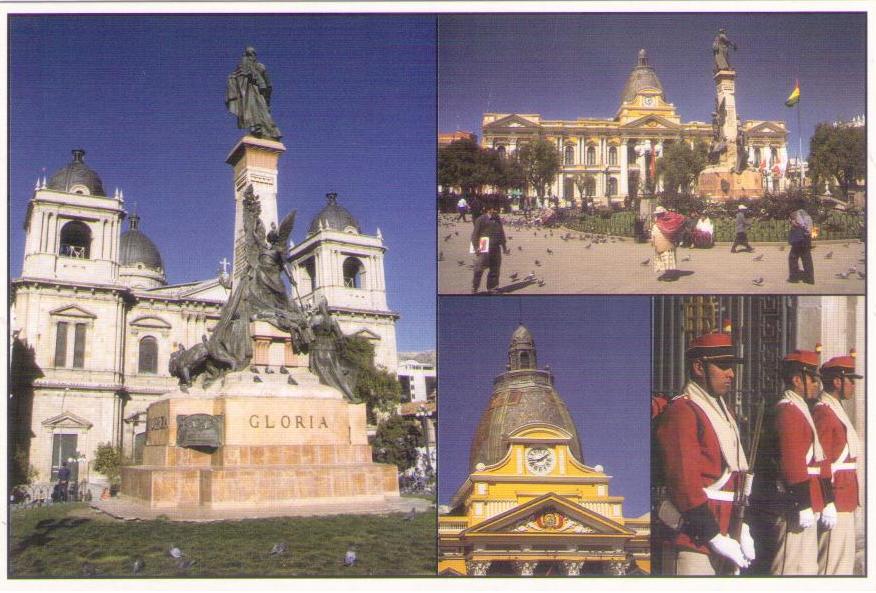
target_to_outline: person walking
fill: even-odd
[[[858,435],[841,403],[855,396],[855,380],[864,378],[855,372],[855,356],[853,350],[850,355],[831,358],[821,368],[823,391],[812,413],[819,440],[824,450],[826,467],[830,469],[830,478],[822,481],[826,504],[818,524],[818,575],[853,575],[855,554],[855,525],[854,514],[859,505],[860,490],[856,462],[862,447]]]
[[[788,282],[793,283],[803,282],[814,285],[814,268],[811,253],[813,224],[811,216],[801,207],[790,214],[789,220],[791,227],[789,233],[788,241],[791,246],[789,253],[789,273]],[[802,262],[803,269],[802,274],[798,266]]]
[[[458,214],[457,221],[462,220],[460,221],[466,222],[466,215],[468,211],[468,204],[464,196],[461,196],[457,204],[457,208]]]
[[[684,229],[685,217],[679,214],[667,211],[663,206],[657,206],[654,211],[654,222],[651,228],[651,240],[655,250],[654,265],[655,272],[659,274],[657,281],[674,281],[678,279],[676,275],[677,266],[676,245]]]
[[[491,203],[487,208],[487,212],[476,219],[471,237],[471,247],[475,256],[472,289],[473,294],[478,293],[483,273],[485,269],[489,270],[486,283],[487,291],[492,294],[498,286],[501,268],[502,252],[509,256],[510,252],[506,245],[506,239],[501,219],[495,205]]]
[[[63,461],[57,475],[58,481],[57,485],[60,502],[66,502],[68,499],[69,481],[71,476],[71,472],[68,466],[68,461]]]
[[[740,541],[729,536],[734,494],[743,484],[748,461],[742,448],[739,427],[725,400],[733,388],[734,367],[742,361],[737,357],[730,333],[712,332],[693,339],[686,352],[688,380],[682,393],[675,397],[654,423],[654,432],[662,463],[662,478],[668,492],[668,498],[658,508],[658,516],[673,534],[663,564],[664,574],[687,575],[716,575],[723,565],[728,565],[737,573],[755,559],[754,544],[747,524],[742,524]]]
[[[746,221],[745,215],[747,210],[747,206],[739,204],[735,220],[735,228],[736,234],[735,239],[731,247],[731,253],[736,253],[737,246],[744,246],[746,252],[751,252],[755,250],[750,245],[747,238],[747,231],[750,226],[750,223]]]

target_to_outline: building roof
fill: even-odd
[[[663,95],[663,88],[655,71],[652,67],[648,65],[646,53],[642,48],[639,52],[637,64],[632,70],[624,87],[621,98],[622,102],[628,102],[633,100],[637,94],[646,89],[652,89],[659,90],[661,97],[665,99]]]
[[[343,232],[350,228],[354,228],[357,233],[361,233],[359,223],[347,209],[337,203],[337,193],[328,193],[326,196],[327,200],[327,204],[316,216],[311,223],[307,234],[313,234],[323,229],[340,231]]]
[[[584,462],[581,446],[576,427],[565,403],[553,387],[553,377],[549,371],[536,369],[537,354],[531,332],[521,324],[513,333],[509,347],[509,370],[494,380],[494,390],[489,403],[478,424],[473,441],[469,461],[470,470],[474,471],[479,463],[489,466],[501,460],[507,453],[510,446],[509,435],[525,425],[536,423],[542,423],[557,427],[571,434],[570,450],[579,462]]]
[[[73,160],[54,174],[47,183],[47,189],[69,193],[74,193],[73,188],[78,185],[86,187],[91,195],[106,196],[99,175],[84,163],[85,150],[81,149],[72,149]]]
[[[149,237],[139,230],[139,217],[136,213],[129,217],[129,229],[120,236],[119,263],[123,266],[133,266],[140,264],[153,269],[163,269],[162,259],[159,250]]]

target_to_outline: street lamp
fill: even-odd
[[[420,420],[424,437],[426,452],[426,466],[427,474],[431,477],[433,470],[431,462],[431,456],[429,446],[429,437],[427,427],[427,421],[430,416],[430,412],[425,405],[421,405],[416,413],[416,417]]]

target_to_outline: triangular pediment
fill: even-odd
[[[774,122],[764,121],[752,127],[746,132],[748,135],[757,134],[777,134],[781,135],[786,133],[786,130]]]
[[[50,311],[50,315],[55,316],[76,317],[86,319],[96,319],[96,315],[76,305],[67,305]]]
[[[633,120],[622,125],[621,128],[642,128],[658,130],[663,129],[675,130],[680,128],[682,126],[658,115],[650,114],[634,120]]]
[[[358,331],[353,334],[354,336],[369,340],[373,340],[377,341],[381,340],[381,336],[377,334],[366,328],[367,329],[362,329]]]
[[[179,297],[197,300],[207,300],[225,302],[228,298],[229,294],[229,290],[223,287],[218,279],[212,279],[200,283],[188,289],[181,291]]]
[[[170,323],[160,318],[155,316],[143,315],[131,321],[129,325],[142,328],[148,328],[169,329],[172,327]]]
[[[484,130],[489,130],[495,128],[537,128],[538,124],[516,114],[512,114],[489,123],[483,126]]]
[[[531,533],[567,535],[612,535],[633,536],[635,533],[616,522],[590,510],[582,507],[554,493],[549,493],[493,517],[465,531],[465,535],[484,534],[524,534]]]
[[[85,430],[90,429],[93,425],[92,423],[70,412],[65,411],[58,415],[43,421],[42,425],[48,428],[66,428],[81,429]]]

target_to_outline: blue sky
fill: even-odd
[[[624,511],[627,517],[639,516],[649,510],[650,452],[650,299],[646,297],[532,297],[497,298],[441,297],[439,304],[440,327],[439,332],[439,502],[445,505],[467,476],[469,452],[475,428],[491,397],[493,378],[504,372],[511,335],[520,320],[531,330],[537,347],[539,367],[550,365],[555,376],[555,388],[568,406],[582,442],[585,464],[604,466],[607,473],[614,477],[609,486],[611,494],[625,496]]]
[[[831,13],[762,13],[518,15],[456,15],[439,17],[439,130],[446,131],[461,129],[479,133],[483,112],[538,113],[549,119],[574,119],[580,117],[612,118],[620,105],[620,95],[640,48],[644,48],[663,86],[667,100],[674,103],[683,121],[709,121],[714,105],[712,40],[721,26],[740,48],[729,57],[737,72],[736,95],[738,114],[744,119],[787,121],[789,128],[789,153],[796,156],[798,144],[797,112],[783,105],[799,77],[802,96],[800,105],[804,157],[808,152],[808,141],[817,122],[847,119],[865,112],[866,68],[866,15]]]
[[[287,149],[280,161],[278,208],[281,217],[292,208],[299,211],[292,239],[299,242],[330,191],[358,218],[364,232],[374,234],[379,226],[388,249],[385,264],[389,306],[402,314],[397,326],[400,351],[435,348],[435,236],[434,225],[436,76],[435,17],[426,16],[291,16],[287,15],[127,16],[37,16],[9,17],[10,275],[20,275],[23,253],[25,212],[37,176],[49,176],[71,160],[71,148],[86,149],[86,163],[100,174],[107,192],[123,188],[127,207],[142,216],[140,227],[161,250],[169,283],[212,278],[223,256],[231,260],[234,213],[231,169],[223,160],[243,133],[224,106],[225,81],[248,44],[254,46],[270,74],[274,88],[272,110]]]

